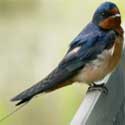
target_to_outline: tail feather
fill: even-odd
[[[31,98],[26,98],[28,99],[24,99],[20,101],[15,105],[18,106],[29,101],[30,101]]]
[[[12,97],[11,101],[20,101],[15,105],[19,105],[26,102],[30,101],[35,95],[45,92],[49,92],[64,86],[71,84],[73,82],[69,82],[68,79],[75,74],[69,72],[65,69],[62,69],[61,67],[61,69],[57,67],[57,68],[50,73],[46,78],[36,84],[30,88],[24,91],[13,98]]]
[[[52,72],[44,79],[31,87],[24,91],[19,94],[10,100],[13,101],[20,101],[15,105],[19,105],[26,102],[30,101],[34,96],[38,94],[46,91],[54,87],[58,82],[58,80],[55,80],[59,78],[54,76],[57,76],[55,74],[57,73],[58,75],[57,71],[58,73],[58,68],[54,69],[56,70],[52,70],[54,71]]]
[[[12,97],[11,101],[20,101],[15,105],[17,106],[21,104],[29,101],[36,95],[45,91],[50,88],[50,85],[52,88],[52,84],[48,84],[50,83],[45,81],[47,80],[42,80],[44,81],[41,81],[30,88],[24,91],[13,98]]]

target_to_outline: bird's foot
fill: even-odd
[[[102,91],[103,91],[104,94],[108,94],[108,90],[104,83],[99,85],[98,85],[94,83],[88,88],[88,92],[97,90]]]

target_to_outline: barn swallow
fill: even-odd
[[[115,3],[109,2],[104,2],[97,8],[92,18],[92,19],[87,25],[80,33],[71,43],[67,52],[62,60],[58,65],[49,75],[39,82],[31,87],[27,89],[13,98],[12,97],[12,101],[20,101],[15,105],[19,105],[21,104],[29,101],[35,96],[38,94],[43,93],[47,93],[57,89],[71,84],[75,82],[86,83],[90,86],[94,83],[98,81],[103,79],[105,76],[113,71],[117,65],[120,59],[122,51],[123,45],[123,30],[121,26],[121,16],[118,8]],[[96,84],[92,87],[97,86]]]

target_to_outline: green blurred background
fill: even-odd
[[[15,107],[14,103],[10,102],[10,99],[18,93],[25,89],[29,87],[40,80],[48,74],[58,63],[62,58],[66,52],[68,45],[74,38],[90,20],[97,6],[105,0],[96,0],[96,2],[91,0],[39,0],[0,0],[0,119],[4,116],[9,112],[14,111]],[[74,84],[74,85],[63,88],[51,93],[47,94],[40,95],[38,98],[34,98],[27,106],[15,114],[5,121],[0,124],[1,125],[65,125],[69,125],[69,124],[81,102],[84,97],[87,87],[86,85]],[[111,0],[119,6],[124,21],[125,7],[125,2],[122,0]]]

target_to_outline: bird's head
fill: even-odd
[[[121,20],[121,16],[118,8],[114,3],[110,2],[105,2],[101,4],[97,9],[94,14],[92,21],[97,25],[103,29],[108,30],[113,29],[113,30],[118,28],[119,26],[120,28]]]

